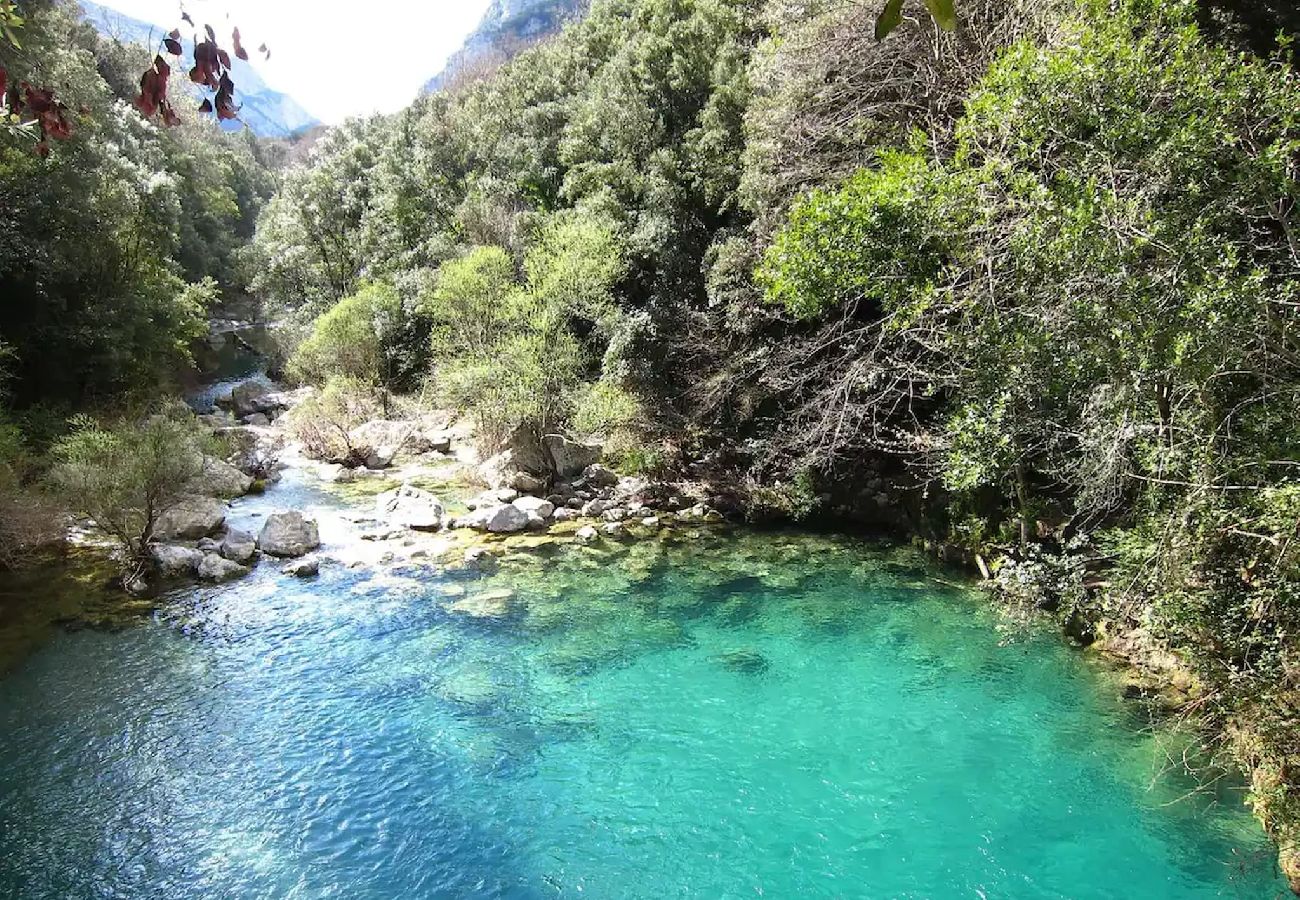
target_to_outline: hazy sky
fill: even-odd
[[[224,46],[229,46],[229,25],[237,25],[254,64],[270,86],[289,94],[323,122],[336,123],[349,115],[395,111],[410,103],[423,83],[438,72],[483,15],[490,0],[352,0],[186,0],[185,7],[200,28],[207,21],[218,31]],[[167,26],[180,25],[180,0],[98,0],[102,4],[149,23]],[[253,49],[265,41],[273,56],[264,62]],[[181,29],[189,37],[188,25]]]

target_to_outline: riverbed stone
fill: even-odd
[[[247,565],[253,558],[256,552],[256,543],[251,534],[237,530],[229,530],[222,540],[219,549],[220,554],[224,557],[239,564]]]
[[[590,464],[582,470],[582,478],[587,485],[594,488],[613,487],[619,483],[619,478],[613,471],[600,464]]]
[[[225,558],[216,553],[209,553],[204,555],[202,560],[198,567],[198,575],[201,580],[220,583],[244,576],[250,572],[248,568]]]
[[[465,550],[463,559],[467,568],[486,574],[496,571],[498,567],[498,561],[495,555],[485,547],[471,547]]]
[[[241,419],[255,413],[265,413],[275,408],[275,403],[268,398],[271,392],[269,387],[262,382],[254,380],[248,380],[233,388],[231,396],[231,403],[235,415]]]
[[[257,541],[258,549],[270,555],[280,557],[300,557],[320,546],[317,523],[313,520],[305,518],[299,511],[278,512],[268,516]]]
[[[445,507],[433,494],[408,484],[403,484],[397,488],[379,495],[376,499],[376,516],[391,523],[415,530],[437,531],[442,527],[446,519]]]
[[[320,561],[318,557],[308,556],[290,562],[281,568],[281,573],[300,578],[314,577],[319,574]]]
[[[166,577],[182,577],[196,575],[205,554],[195,549],[177,545],[163,544],[152,544],[150,548],[150,555],[160,574]]]
[[[547,500],[532,496],[523,496],[514,500],[512,505],[530,515],[535,515],[544,520],[552,516],[555,510],[554,504]]]
[[[524,530],[528,525],[528,514],[512,504],[503,504],[486,511],[483,528],[492,533],[512,533]]]
[[[599,539],[599,534],[595,527],[587,525],[579,529],[574,534],[574,540],[581,544],[588,544],[593,543]]]
[[[191,483],[189,489],[198,494],[211,497],[234,498],[243,496],[249,492],[252,486],[254,479],[236,467],[222,460],[212,457],[205,457],[202,464],[202,471]]]
[[[219,531],[224,523],[226,512],[226,506],[218,500],[209,497],[191,496],[182,499],[160,516],[155,526],[154,535],[162,540],[196,540]]]

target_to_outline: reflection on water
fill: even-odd
[[[1190,787],[1175,777],[1153,779],[1159,738],[1136,730],[1129,713],[1083,658],[1046,633],[1000,634],[995,616],[966,590],[938,582],[920,558],[844,540],[789,536],[688,533],[624,547],[543,549],[513,555],[497,576],[473,579],[410,565],[394,578],[329,566],[315,583],[282,579],[270,566],[235,586],[181,593],[154,619],[119,633],[82,632],[59,636],[0,685],[0,894],[19,896],[279,897],[558,896],[1170,897],[1281,897],[1269,847],[1231,787],[1170,805]]]

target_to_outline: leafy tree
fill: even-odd
[[[73,420],[71,432],[54,447],[50,484],[70,510],[93,519],[97,527],[116,539],[122,553],[123,582],[128,584],[144,573],[148,565],[148,551],[159,518],[179,502],[188,487],[203,472],[207,439],[185,408],[169,407],[142,419],[130,417],[106,425],[83,415]]]

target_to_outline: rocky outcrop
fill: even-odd
[[[378,496],[376,500],[376,516],[393,524],[416,530],[437,531],[443,526],[446,516],[444,505],[432,494],[408,484],[404,484],[399,487]]]
[[[263,553],[278,557],[300,557],[320,546],[319,534],[316,522],[305,518],[300,512],[291,511],[272,514],[267,519],[257,541],[257,546]]]
[[[251,380],[242,383],[234,388],[231,395],[231,404],[234,414],[241,419],[256,413],[267,413],[275,410],[278,406],[268,397],[272,392],[267,385],[259,381]]]
[[[196,540],[219,531],[225,521],[226,509],[225,505],[219,501],[209,497],[196,496],[184,498],[167,510],[159,517],[154,530],[154,536],[163,541],[180,540]]]
[[[582,480],[586,486],[597,489],[615,486],[619,484],[619,478],[617,474],[603,465],[597,464],[590,464],[582,470]]]

